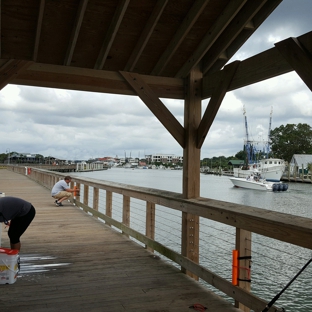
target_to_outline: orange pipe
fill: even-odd
[[[235,286],[239,285],[238,284],[238,274],[239,270],[238,263],[239,254],[238,250],[233,250],[232,253],[232,284]]]

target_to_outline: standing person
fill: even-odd
[[[71,189],[69,188],[69,184],[71,181],[71,177],[69,176],[65,176],[64,180],[61,180],[56,183],[53,187],[51,192],[51,196],[56,199],[55,202],[56,206],[63,206],[62,201],[63,201],[71,197],[73,192],[77,192],[80,190],[78,189]]]
[[[0,222],[3,222],[7,225],[9,225],[8,235],[10,240],[11,249],[21,250],[21,246],[20,237],[26,230],[34,218],[36,213],[35,209],[32,204],[22,199],[8,196],[9,197],[0,197]]]

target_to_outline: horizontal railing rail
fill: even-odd
[[[233,285],[231,281],[222,277],[203,266],[183,256],[181,252],[174,251],[155,239],[155,207],[159,205],[178,211],[196,216],[219,223],[225,224],[235,229],[235,235],[233,249],[237,248],[238,241],[244,245],[242,250],[251,250],[251,233],[255,233],[281,241],[312,250],[312,219],[232,203],[205,198],[189,199],[184,199],[181,194],[173,192],[98,180],[73,176],[72,184],[78,186],[81,190],[81,200],[79,196],[72,199],[73,204],[96,217],[104,220],[108,225],[113,226],[126,235],[130,236],[142,243],[151,251],[156,251],[208,283],[236,301],[255,311],[262,311],[268,302],[249,292],[249,287],[245,287],[246,283],[242,283],[238,286]],[[27,174],[29,178],[49,189],[60,179],[64,178],[65,174],[34,168],[25,172],[25,168],[16,167],[7,168],[21,174]],[[146,202],[146,212],[145,235],[130,226],[131,207],[131,199],[137,199]],[[118,221],[112,217],[114,206],[113,194],[119,194],[123,197],[122,206],[122,220]],[[99,211],[100,191],[105,193],[105,211]],[[277,307],[272,307],[269,311],[278,311]],[[248,256],[248,252],[239,256]]]

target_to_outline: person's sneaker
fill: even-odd
[[[60,205],[58,206],[63,206],[63,204],[61,203],[57,203]]]
[[[60,207],[58,206],[64,206],[62,204],[57,201],[55,202],[56,206]]]

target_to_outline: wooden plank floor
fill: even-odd
[[[36,209],[36,217],[21,239],[21,271],[17,280],[14,284],[0,285],[0,311],[115,311],[162,311],[195,311],[188,307],[198,302],[208,308],[206,311],[223,312],[235,312],[242,311],[235,308],[229,303],[209,291],[162,260],[156,258],[146,250],[104,224],[88,215],[66,201],[64,208],[55,206],[49,190],[37,184],[23,175],[0,169],[0,192],[5,192],[7,196],[15,196],[30,201]],[[2,224],[2,247],[9,247],[7,230]]]

